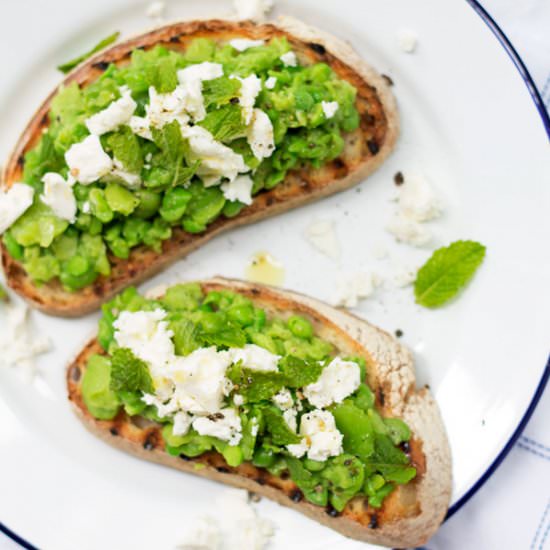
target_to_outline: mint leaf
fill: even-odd
[[[267,429],[271,435],[273,443],[277,445],[282,445],[295,444],[299,443],[301,439],[289,426],[283,417],[282,413],[273,407],[266,407],[261,409],[266,423]]]
[[[129,349],[123,348],[116,350],[112,355],[110,388],[114,391],[123,391],[132,392],[141,391],[145,393],[154,393],[154,388],[153,383],[146,363],[135,356]]]
[[[133,174],[140,174],[143,164],[143,159],[141,149],[137,138],[128,126],[123,126],[118,131],[111,134],[106,138],[108,152],[112,152],[113,156],[121,162],[125,170]]]
[[[160,152],[154,155],[152,162],[152,168],[145,180],[145,186],[152,188],[165,188],[173,186],[182,185],[189,181],[198,167],[198,163],[195,163],[191,166],[187,166],[184,161],[188,153],[188,143],[182,136],[180,127],[177,121],[174,121],[166,125],[161,129],[152,128],[153,141],[160,150]]]
[[[114,33],[103,39],[98,43],[90,50],[83,54],[67,62],[62,64],[57,67],[62,73],[66,74],[86,59],[101,50],[113,43],[118,39],[120,33],[118,31]]]
[[[220,106],[229,103],[234,98],[238,97],[241,86],[241,82],[236,79],[231,79],[227,77],[221,77],[203,82],[203,94],[205,107],[208,109],[211,105],[216,105]]]
[[[246,127],[243,121],[242,109],[237,105],[226,105],[216,110],[211,111],[207,115],[199,124],[211,133],[217,141],[227,143],[246,134]]]
[[[242,394],[246,401],[251,403],[269,399],[279,391],[281,390],[285,382],[284,377],[278,372],[269,372],[252,370],[243,368],[239,363],[229,368],[227,372],[227,377],[235,384],[237,393]]]
[[[287,387],[294,388],[300,388],[317,381],[324,367],[325,366],[316,361],[301,359],[290,355],[283,358],[280,363],[280,369],[285,378],[285,383]]]
[[[446,247],[441,248],[435,251],[432,256],[418,272],[414,288],[417,303],[428,308],[435,308],[443,305],[456,296],[468,283],[485,257],[486,247],[479,243],[472,241],[457,241]]]

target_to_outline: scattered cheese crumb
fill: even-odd
[[[297,65],[297,59],[296,54],[292,51],[290,51],[280,56],[281,61],[283,62],[285,66],[294,67],[298,66]]]
[[[398,34],[397,41],[398,39],[398,44],[401,50],[406,53],[412,53],[416,50],[418,42],[417,34],[413,31],[406,29],[402,29]]]
[[[415,282],[417,273],[418,271],[418,267],[404,266],[398,266],[394,273],[392,277],[393,284],[397,287],[402,288],[411,285]]]
[[[31,381],[35,374],[34,358],[52,349],[50,339],[34,330],[29,315],[30,311],[27,305],[12,300],[0,309],[0,325],[2,329],[0,333],[0,367],[14,367],[21,368],[22,376]]]
[[[274,532],[274,525],[271,521],[258,516],[254,508],[249,502],[249,497],[246,491],[238,489],[226,489],[215,501],[216,515],[201,517],[194,521],[193,526],[186,536],[184,543],[177,546],[177,550],[263,550],[267,547]]]
[[[234,181],[226,182],[221,185],[221,189],[225,198],[230,201],[238,201],[246,205],[252,204],[252,197],[251,193],[254,182],[249,175],[242,175],[237,177]]]
[[[318,221],[315,221],[306,228],[304,235],[308,242],[317,250],[328,257],[336,261],[340,258],[341,252],[340,245],[335,230],[333,221],[325,220]]]
[[[380,284],[380,280],[378,276],[369,272],[358,272],[341,276],[336,284],[336,291],[333,303],[336,306],[352,308],[357,306],[360,300],[368,298],[373,294],[376,288]]]
[[[165,2],[161,1],[154,1],[148,6],[145,12],[145,15],[150,18],[159,21],[163,19],[165,8],[166,7]]]
[[[431,186],[425,177],[417,174],[405,175],[404,183],[399,188],[399,193],[398,202],[400,214],[406,218],[410,219],[417,222],[426,222],[435,219],[441,215],[441,206]]]
[[[429,243],[432,238],[432,233],[427,227],[413,220],[408,219],[400,215],[395,215],[386,228],[398,241],[417,247],[421,247]]]
[[[250,19],[256,21],[263,21],[272,8],[274,3],[273,0],[234,0],[234,9],[236,10],[238,19]]]

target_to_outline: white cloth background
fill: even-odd
[[[550,550],[550,424],[550,390],[547,389],[526,429],[504,462],[476,495],[442,527],[438,533],[427,545],[427,550],[522,550]],[[543,97],[546,106],[550,111],[550,0],[482,0],[483,5],[505,32],[514,45],[530,71]],[[0,550],[16,550],[19,546],[0,534]]]

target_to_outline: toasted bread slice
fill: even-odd
[[[90,431],[112,445],[144,459],[255,492],[290,507],[347,536],[372,543],[396,547],[414,547],[422,545],[433,535],[445,516],[451,494],[451,461],[449,445],[437,405],[427,388],[416,390],[414,369],[410,352],[389,335],[356,316],[299,294],[235,280],[218,278],[200,282],[204,292],[226,289],[243,294],[268,313],[283,318],[295,313],[306,316],[313,324],[318,335],[333,344],[341,355],[363,356],[367,364],[368,382],[375,393],[377,407],[382,415],[403,418],[411,428],[410,457],[418,476],[407,485],[398,487],[384,502],[380,509],[371,508],[364,497],[354,497],[340,514],[303,500],[301,493],[291,479],[277,477],[247,462],[237,467],[229,467],[220,454],[211,451],[193,459],[171,456],[165,452],[160,425],[137,417],[130,417],[122,411],[111,421],[96,420],[87,410],[82,397],[81,382],[90,355],[104,352],[96,340],[91,341],[67,369],[68,394],[78,416]]]
[[[247,37],[255,39],[268,39],[279,36],[287,37],[301,63],[325,62],[330,65],[339,76],[353,84],[358,90],[357,107],[361,117],[360,129],[345,136],[346,145],[342,156],[319,169],[304,169],[290,173],[286,180],[271,190],[262,192],[255,197],[253,203],[231,219],[219,218],[200,234],[190,234],[175,228],[172,238],[164,242],[160,254],[143,246],[134,248],[126,261],[111,256],[112,272],[110,276],[98,278],[93,284],[77,292],[66,292],[58,281],[39,286],[35,285],[19,262],[9,256],[4,246],[1,246],[2,260],[8,285],[34,306],[48,314],[70,317],[80,316],[98,308],[104,302],[128,285],[140,283],[191,252],[218,234],[238,226],[254,222],[348,188],[364,179],[380,165],[393,149],[398,133],[398,118],[395,102],[386,81],[364,62],[349,45],[331,36],[290,18],[282,18],[275,24],[258,25],[251,22],[232,22],[217,20],[195,21],[172,24],[118,44],[99,53],[73,71],[63,83],[76,81],[83,87],[95,80],[109,63],[123,64],[127,62],[132,51],[138,47],[148,49],[159,44],[174,49],[185,49],[190,40],[200,36],[224,42],[235,37]],[[54,91],[35,114],[19,140],[5,166],[3,180],[7,186],[21,180],[25,153],[37,143],[43,129],[49,124],[48,113]]]

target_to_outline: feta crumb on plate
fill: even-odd
[[[339,241],[334,228],[334,222],[330,220],[319,220],[311,223],[306,229],[304,235],[308,242],[321,253],[334,260],[338,260],[341,255],[341,250]]]
[[[239,19],[250,19],[256,21],[263,21],[273,6],[273,0],[234,0],[233,5]]]
[[[150,3],[147,8],[145,12],[146,16],[152,19],[160,20],[163,18],[166,5],[164,1],[155,1]]]
[[[432,187],[426,178],[419,174],[407,174],[404,179],[404,183],[399,188],[399,195],[398,200],[399,212],[406,218],[419,222],[426,222],[435,219],[441,215],[441,205]]]
[[[386,227],[387,231],[391,233],[398,241],[417,247],[421,247],[429,243],[432,239],[432,234],[429,228],[422,224],[398,214],[393,217],[393,218]]]
[[[21,302],[12,300],[0,309],[0,344],[0,367],[17,367],[23,369],[22,373],[26,379],[31,380],[34,374],[34,361],[35,357],[50,350],[51,344],[49,338],[35,331],[32,325],[30,317],[30,308]]]
[[[397,38],[398,44],[401,50],[406,53],[414,53],[417,47],[418,41],[417,35],[414,31],[407,29],[402,29],[398,34]]]
[[[392,278],[393,284],[397,287],[402,288],[411,285],[415,282],[417,273],[418,271],[418,267],[414,267],[402,265],[397,267],[393,274]]]
[[[376,274],[369,272],[357,272],[348,274],[341,274],[336,284],[336,292],[333,301],[333,305],[351,308],[356,307],[361,299],[369,298],[374,292],[376,288],[380,283],[380,279]]]
[[[183,543],[177,546],[177,550],[219,550],[221,538],[220,526],[215,518],[206,516],[195,519],[192,523],[192,528],[188,533]]]

